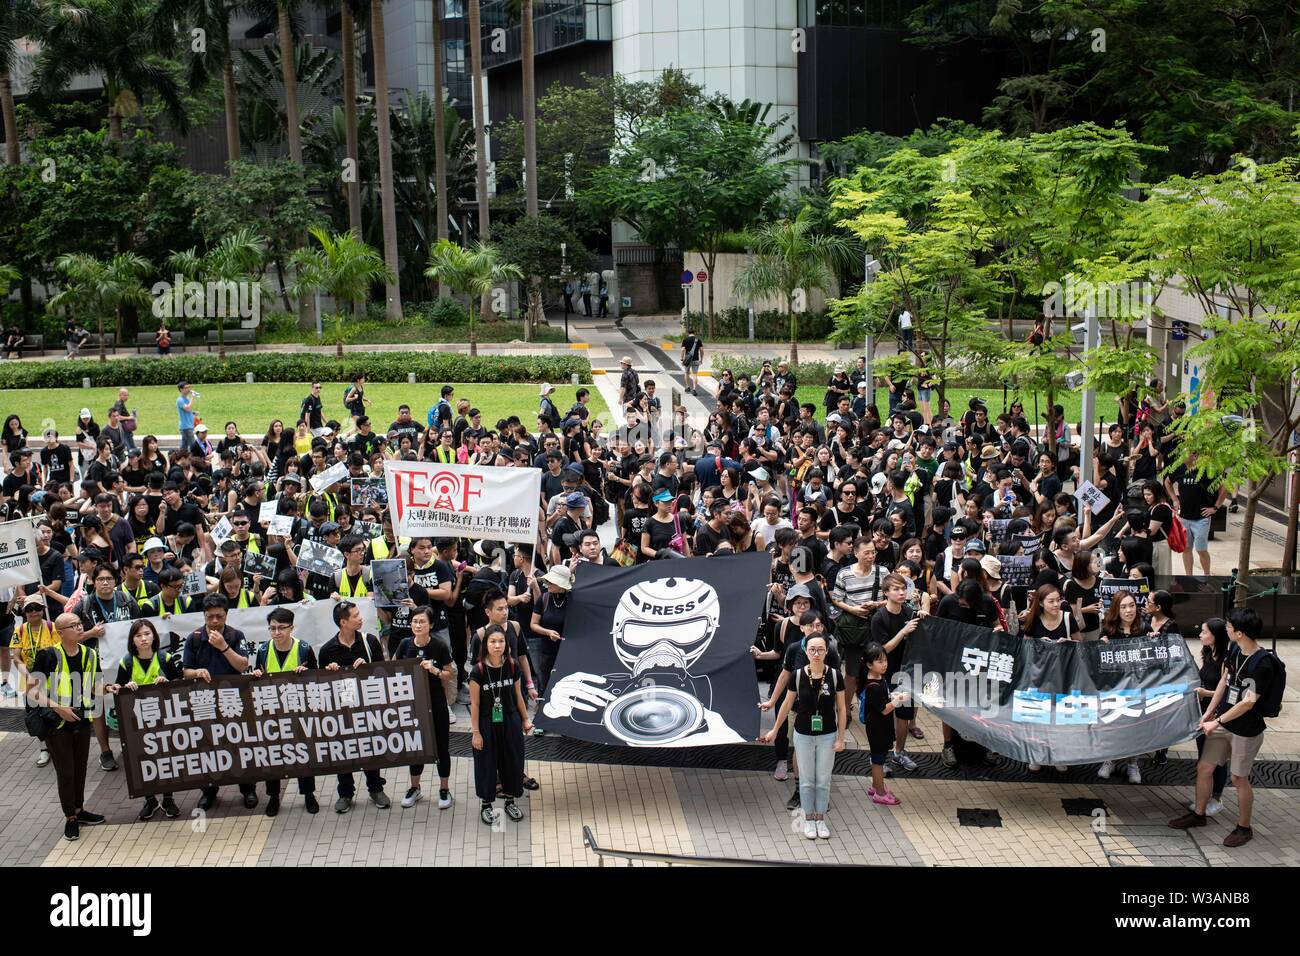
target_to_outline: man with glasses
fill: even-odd
[[[321,399],[321,384],[317,382],[312,382],[310,394],[302,400],[299,418],[306,421],[309,429],[316,433],[323,427],[323,407]]]
[[[226,625],[229,601],[220,594],[208,594],[203,601],[204,625],[188,635],[184,641],[182,655],[183,678],[200,680],[210,683],[213,677],[242,674],[249,668],[249,661],[246,655],[246,641],[243,633]],[[217,802],[218,785],[202,786],[198,809],[202,811],[210,810]],[[245,808],[251,809],[257,806],[256,787],[252,784],[239,784]]]
[[[138,602],[117,588],[119,577],[110,565],[100,563],[92,573],[93,591],[84,598],[80,605],[79,614],[83,629],[80,640],[87,647],[97,652],[100,638],[104,636],[108,624],[120,621],[128,621],[140,616]],[[93,720],[94,731],[101,748],[100,765],[103,771],[112,771],[119,768],[111,749],[104,713],[99,713]]]
[[[293,637],[295,615],[288,608],[276,607],[267,615],[268,627],[272,640],[262,645],[257,652],[252,675],[259,678],[267,674],[290,672],[297,673],[318,668],[316,655],[308,643]],[[308,813],[314,814],[319,811],[319,804],[315,796],[315,777],[297,777],[300,792],[304,797],[305,807]],[[277,778],[265,781],[267,800],[265,814],[269,817],[277,816],[280,805],[281,780]]]
[[[71,842],[79,839],[79,826],[103,823],[106,817],[83,809],[90,736],[88,724],[95,712],[102,710],[103,682],[97,652],[84,641],[82,622],[74,613],[62,613],[54,621],[59,637],[58,645],[39,650],[27,682],[27,693],[37,706],[52,708],[59,721],[45,738],[56,772],[59,799],[65,819],[64,837]]]
[[[832,530],[843,525],[852,524],[863,530],[869,526],[869,517],[867,511],[859,503],[858,485],[851,481],[847,481],[841,486],[839,499],[834,507],[827,510],[818,523],[818,538],[829,539]]]
[[[329,671],[351,670],[383,659],[383,652],[378,638],[363,632],[363,621],[360,609],[353,602],[344,600],[335,606],[332,616],[339,631],[320,648],[319,665]],[[354,773],[338,773],[336,814],[346,814],[352,809],[356,788]],[[380,809],[390,809],[391,801],[384,791],[384,782],[379,770],[363,769],[366,785],[370,799]]]

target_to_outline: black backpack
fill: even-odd
[[[1257,661],[1263,655],[1271,656],[1277,676],[1268,692],[1267,696],[1258,698],[1253,709],[1260,717],[1267,719],[1279,717],[1286,681],[1286,672],[1285,665],[1277,654],[1268,650],[1263,650],[1243,664],[1240,674],[1242,678],[1248,678],[1256,666],[1250,662]]]

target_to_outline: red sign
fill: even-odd
[[[707,271],[701,268],[696,274],[696,279],[700,282],[707,282],[709,275]]]

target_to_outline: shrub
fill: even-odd
[[[482,357],[475,359],[452,353],[369,352],[348,354],[342,361],[330,354],[269,352],[231,355],[223,363],[214,355],[176,355],[169,358],[149,357],[131,358],[102,363],[93,359],[66,361],[0,363],[0,389],[80,387],[87,377],[93,387],[132,385],[174,385],[182,379],[197,383],[243,382],[248,371],[260,382],[348,381],[359,370],[376,382],[405,382],[412,371],[420,383],[456,383],[568,382],[574,373],[582,383],[591,384],[590,366],[585,359],[575,356]]]
[[[404,311],[407,320],[422,322],[432,326],[467,326],[469,321],[468,309],[454,296],[405,306]]]
[[[744,340],[748,338],[748,309],[741,306],[715,311],[713,333],[715,338]],[[755,341],[789,342],[789,321],[784,314],[774,309],[755,313]],[[834,330],[834,322],[828,312],[803,313],[799,318],[798,329],[800,341],[826,338]],[[707,313],[692,311],[686,315],[686,325],[702,332],[709,329]]]

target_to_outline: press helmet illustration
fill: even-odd
[[[543,713],[552,718],[568,718],[582,723],[603,724],[608,732],[631,746],[693,746],[743,740],[712,708],[712,686],[707,676],[690,674],[690,668],[703,657],[717,631],[721,612],[717,591],[706,582],[682,577],[665,577],[628,587],[616,605],[611,633],[615,654],[628,672],[602,675],[576,673],[566,676],[550,689]]]

